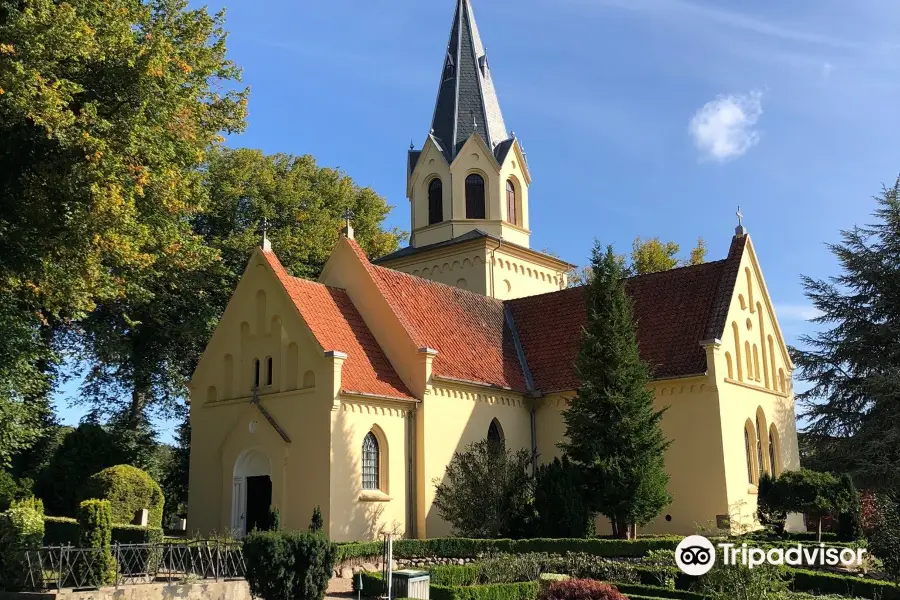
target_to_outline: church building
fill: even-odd
[[[529,191],[531,172],[518,138],[507,130],[469,0],[457,0],[431,127],[421,149],[410,149],[406,166],[411,215],[410,246],[371,261],[355,241],[349,219],[317,283],[289,275],[266,240],[254,251],[190,383],[191,444],[188,529],[203,534],[230,531],[240,535],[264,523],[270,506],[278,507],[283,528],[306,529],[316,505],[321,509],[327,534],[335,541],[371,539],[384,530],[415,538],[448,536],[453,532],[434,507],[435,489],[454,453],[485,437],[501,440],[507,448],[534,450],[539,464],[553,460],[566,433],[562,413],[579,386],[574,364],[585,316],[584,289],[566,284],[571,264],[530,248]],[[668,407],[661,425],[671,444],[664,457],[673,502],[641,532],[690,534],[699,527],[732,528],[752,521],[760,475],[799,468],[791,363],[750,237],[739,223],[725,259],[628,279],[627,290],[634,303],[641,357],[652,367],[651,387],[659,408]],[[608,520],[599,518],[598,533],[610,532]],[[802,528],[802,520],[793,514],[788,527]]]

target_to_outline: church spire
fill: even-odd
[[[434,113],[432,124],[432,134],[451,163],[463,145],[473,133],[479,133],[492,151],[502,142],[509,138],[492,80],[487,58],[472,11],[470,0],[457,0]]]

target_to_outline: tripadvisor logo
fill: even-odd
[[[718,548],[722,550],[722,565],[740,565],[752,568],[765,564],[799,566],[822,566],[861,565],[866,549],[861,549],[827,547],[821,543],[817,546],[805,546],[801,544],[788,548],[771,548],[767,550],[762,548],[750,547],[745,543],[739,546],[733,543],[719,543]],[[711,570],[716,560],[716,549],[706,537],[696,535],[684,538],[678,545],[675,552],[676,565],[686,574],[696,576],[704,575]]]

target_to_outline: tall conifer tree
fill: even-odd
[[[801,348],[790,348],[800,379],[813,383],[809,389],[796,397],[805,408],[803,416],[810,424],[805,434],[807,450],[815,459],[817,468],[851,473],[860,485],[885,490],[900,489],[900,328],[900,183],[899,179],[876,198],[875,223],[841,232],[841,242],[827,246],[838,260],[842,272],[826,280],[802,279],[807,297],[821,315],[811,321],[823,327],[819,333],[800,337]]]
[[[666,489],[668,478],[664,469],[664,452],[669,442],[664,438],[660,424],[663,412],[654,408],[652,391],[647,388],[650,377],[650,368],[639,356],[632,302],[626,293],[623,266],[610,245],[605,251],[596,242],[592,254],[592,281],[585,287],[587,312],[577,363],[580,386],[568,409],[563,413],[568,441],[559,445],[572,461],[583,469],[586,481],[586,497],[596,511],[609,517],[617,537],[632,537],[637,527],[649,522],[672,500]]]

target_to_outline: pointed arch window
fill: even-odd
[[[439,223],[443,220],[443,212],[442,207],[443,203],[442,182],[440,178],[435,178],[430,183],[428,187],[428,225]]]
[[[760,475],[766,471],[765,466],[763,450],[762,431],[760,425],[759,415],[756,416],[756,442],[757,462]]]
[[[504,451],[504,445],[505,443],[503,434],[500,425],[496,418],[491,421],[488,430],[487,439],[489,447],[492,451],[500,453]]]
[[[753,459],[751,445],[751,436],[749,427],[745,425],[744,435],[745,433],[745,451],[747,466],[748,481],[751,485],[755,483],[754,478]]]
[[[485,202],[485,183],[483,177],[478,174],[472,174],[466,177],[465,184],[466,206],[466,219],[486,219]]]
[[[778,454],[777,441],[777,430],[774,424],[770,426],[769,435],[769,461],[771,474],[774,478],[778,475],[777,470],[777,458]]]
[[[518,224],[516,194],[515,186],[511,178],[506,184],[507,212],[507,221],[513,224]]]
[[[254,382],[253,384],[254,388],[258,388],[260,384],[260,363],[259,359],[254,359]]]
[[[371,431],[364,438],[362,446],[362,477],[363,489],[368,490],[378,490],[380,481],[379,478],[379,447],[378,440]]]

